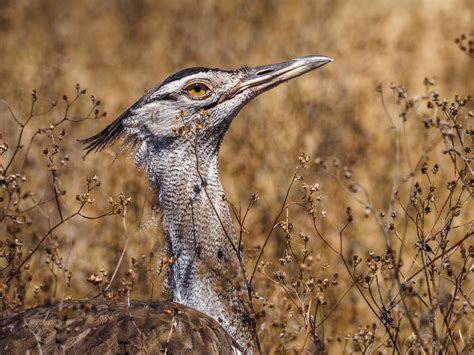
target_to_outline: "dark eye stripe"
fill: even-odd
[[[173,93],[170,93],[162,97],[163,100],[175,101],[179,100],[178,99],[177,95]]]
[[[170,93],[166,94],[154,96],[150,96],[152,97],[146,99],[145,103],[148,104],[157,101],[163,101],[161,100],[168,101],[177,101],[178,99],[178,95],[175,93]]]
[[[173,81],[176,81],[194,74],[202,73],[206,73],[213,70],[217,70],[219,69],[215,69],[200,67],[194,67],[192,68],[188,68],[171,75],[162,82],[161,85],[162,86],[169,83]]]

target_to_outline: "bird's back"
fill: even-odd
[[[7,354],[40,353],[47,354],[61,353],[76,354],[131,354],[137,353],[204,354],[221,353],[230,354],[239,352],[237,345],[218,322],[196,310],[176,303],[139,301],[109,303],[97,300],[86,300],[82,301],[65,301],[61,311],[59,305],[37,307],[8,318],[0,320],[0,353]]]

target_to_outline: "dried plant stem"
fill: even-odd
[[[124,245],[120,256],[113,273],[108,284],[107,285],[104,289],[104,292],[107,292],[112,284],[117,274],[126,252],[130,238],[128,231],[126,220],[125,216],[122,216],[122,223],[124,231],[126,237]]]

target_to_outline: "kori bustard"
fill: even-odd
[[[148,92],[101,132],[83,141],[87,153],[99,150],[121,138],[133,146],[137,165],[144,168],[157,193],[167,240],[167,251],[174,261],[169,276],[171,299],[166,301],[118,303],[108,303],[88,300],[63,302],[61,307],[38,307],[0,321],[0,353],[44,352],[101,353],[165,351],[171,353],[219,353],[241,352],[252,353],[255,349],[252,333],[252,319],[248,309],[248,296],[242,266],[239,262],[237,240],[218,171],[218,156],[221,143],[233,119],[246,104],[261,93],[289,80],[329,63],[333,59],[323,56],[307,56],[280,63],[256,67],[246,67],[236,70],[226,70],[197,67],[182,70],[170,76]]]

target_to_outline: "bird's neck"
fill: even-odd
[[[172,285],[173,301],[196,309],[212,317],[221,323],[239,344],[245,347],[250,342],[248,319],[246,308],[246,290],[237,252],[238,245],[228,205],[224,197],[224,191],[218,175],[217,166],[217,154],[211,156],[205,160],[197,159],[193,152],[180,151],[173,157],[168,159],[166,167],[159,165],[151,177],[159,187],[159,199],[163,215],[163,222],[171,255],[175,260],[172,269],[171,281]]]

